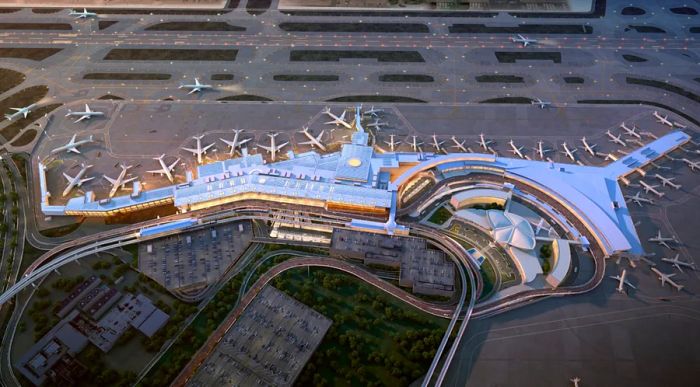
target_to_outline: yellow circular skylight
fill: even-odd
[[[348,166],[353,167],[359,167],[362,163],[362,161],[360,159],[356,158],[352,158],[347,161]]]

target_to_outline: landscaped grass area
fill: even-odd
[[[0,30],[72,30],[72,26],[67,23],[0,23]]]
[[[106,60],[157,60],[180,61],[235,61],[238,51],[235,49],[135,49],[128,49],[111,49],[103,59]]]
[[[279,28],[284,31],[295,32],[345,32],[368,33],[430,33],[429,29],[426,24],[416,23],[322,23],[316,22],[310,23],[296,22],[284,22],[279,24]]]
[[[273,76],[273,80],[278,81],[289,81],[312,82],[317,82],[338,81],[340,76],[334,75],[312,74],[278,74]]]
[[[430,75],[418,74],[383,74],[378,77],[379,82],[415,82],[426,83],[433,82],[434,78]]]
[[[443,224],[452,217],[452,213],[446,208],[442,206],[435,211],[433,213],[428,220],[430,222],[438,225],[442,225]]]
[[[83,76],[83,79],[92,80],[167,80],[171,78],[171,74],[155,73],[88,73]]]
[[[415,309],[350,275],[330,269],[313,268],[308,271],[304,267],[287,271],[274,280],[274,286],[332,319],[333,323],[322,342],[297,380],[297,385],[348,386],[352,385],[373,386],[379,385],[396,386],[407,386],[426,372],[449,321],[425,314]]]
[[[216,99],[218,100],[216,101],[256,101],[261,102],[274,101],[271,99],[266,97],[248,94],[239,94],[241,95],[228,96]]]
[[[426,101],[419,99],[411,97],[400,96],[384,95],[353,95],[349,96],[338,97],[327,100],[327,102],[350,102],[383,103],[426,103]]]
[[[225,22],[187,22],[182,21],[178,22],[166,22],[153,25],[146,28],[145,31],[208,31],[213,32],[217,31],[236,32],[246,31],[246,27],[235,26]]]
[[[0,49],[0,58],[8,58],[27,59],[36,61],[40,61],[45,59],[63,50],[59,48],[42,48],[14,47],[4,47]]]
[[[7,140],[10,140],[20,133],[21,131],[39,118],[51,112],[63,104],[57,103],[58,104],[53,104],[42,106],[33,111],[27,118],[21,118],[17,119],[12,123],[3,128],[0,132]]]
[[[490,295],[497,280],[495,271],[493,267],[488,259],[485,259],[481,266],[481,274],[483,282],[483,287],[480,299],[485,299]]]
[[[26,79],[25,75],[19,72],[9,69],[0,68],[0,94],[4,93],[9,90],[17,86],[22,83]]]
[[[342,59],[375,59],[379,62],[424,62],[422,55],[417,51],[395,51],[373,50],[292,50],[290,53],[290,61],[332,61],[336,62]]]

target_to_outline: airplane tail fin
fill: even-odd
[[[6,114],[4,115],[7,120],[12,121],[13,118],[12,117],[10,114]]]

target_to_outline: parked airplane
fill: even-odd
[[[95,178],[93,177],[83,178],[83,177],[87,171],[87,169],[92,167],[92,165],[87,165],[83,164],[81,170],[73,177],[69,176],[68,174],[64,172],[63,175],[68,182],[68,184],[64,190],[62,194],[63,197],[67,196],[73,188],[82,186],[82,184]]]
[[[205,90],[213,89],[213,86],[208,84],[202,84],[196,76],[194,79],[195,83],[193,84],[181,84],[178,89],[191,89],[187,94],[191,94],[204,91]]]
[[[634,196],[625,195],[624,197],[627,199],[631,200],[639,206],[642,207],[643,205],[642,203],[654,204],[654,202],[652,199],[641,197],[641,192],[637,192]]]
[[[634,126],[631,128],[626,127],[625,123],[623,122],[620,126],[620,127],[628,136],[635,137],[640,140],[641,140],[641,134],[636,131],[638,127]]]
[[[477,144],[485,150],[487,150],[489,149],[489,145],[493,143],[493,141],[491,140],[486,140],[483,133],[482,132],[479,136],[479,141],[477,141]]]
[[[378,117],[379,114],[384,112],[384,110],[382,109],[375,108],[373,105],[370,109],[367,110],[362,114],[366,115],[370,115],[374,117]]]
[[[553,104],[550,102],[541,100],[540,98],[536,98],[533,100],[531,100],[531,104],[534,105],[539,105],[537,106],[541,109],[544,109],[549,107]]]
[[[676,275],[676,273],[666,274],[653,267],[650,269],[655,273],[657,274],[658,278],[661,282],[661,286],[663,287],[667,282],[671,286],[675,287],[677,291],[681,291],[682,290],[684,286],[678,284],[670,278]]]
[[[82,18],[84,19],[90,17],[98,17],[97,13],[93,12],[89,12],[85,7],[82,11],[70,10],[69,15],[70,16],[74,16],[77,18]]]
[[[574,387],[579,387],[579,382],[582,380],[578,377],[575,377],[569,380],[574,384]]]
[[[432,138],[432,143],[431,145],[435,148],[436,152],[445,151],[442,149],[442,145],[444,144],[444,141],[439,141],[436,136],[436,134],[433,134],[431,138]]]
[[[309,127],[304,127],[300,132],[307,137],[309,141],[298,143],[301,145],[309,145],[313,147],[318,147],[322,151],[326,151],[326,147],[321,143],[322,138],[326,130],[321,131],[318,136],[314,137],[309,131]]]
[[[6,119],[11,121],[15,118],[21,115],[23,118],[27,118],[28,114],[31,113],[32,109],[36,107],[36,104],[30,104],[29,106],[18,108],[11,108],[9,109],[14,110],[14,112],[10,114],[5,114]]]
[[[285,142],[281,144],[277,145],[275,139],[278,134],[279,133],[271,133],[267,135],[270,137],[270,147],[258,144],[258,148],[259,147],[267,151],[271,156],[271,160],[274,161],[276,160],[276,156],[277,152],[281,150],[282,148],[288,144],[288,142]]]
[[[122,169],[119,175],[115,180],[105,175],[102,177],[111,183],[112,187],[108,195],[109,198],[111,198],[116,194],[118,190],[125,188],[125,185],[129,183],[138,179],[138,176],[126,177],[127,171],[133,166],[129,165],[127,166],[120,164],[121,169]]]
[[[696,270],[695,267],[695,263],[693,262],[685,261],[681,261],[679,258],[679,254],[676,254],[674,258],[661,258],[662,261],[672,264],[675,267],[681,272],[684,272],[682,268],[683,267],[689,268],[694,271]]]
[[[376,118],[374,122],[367,124],[368,127],[372,127],[376,129],[377,130],[381,130],[382,126],[384,126],[388,125],[388,123],[379,121],[379,118]]]
[[[165,153],[160,156],[153,159],[158,161],[161,169],[157,170],[150,170],[146,172],[149,173],[158,174],[161,176],[166,176],[171,183],[174,182],[174,178],[172,172],[177,164],[181,160],[178,158],[172,164],[168,165],[164,162]]]
[[[78,147],[85,144],[94,142],[93,140],[93,136],[91,135],[85,140],[76,141],[77,134],[74,134],[68,143],[64,145],[51,150],[50,154],[57,154],[64,151],[80,154]]]
[[[245,144],[251,140],[251,138],[240,140],[239,139],[240,134],[243,132],[243,129],[234,129],[234,140],[230,141],[220,138],[221,141],[225,143],[229,146],[229,150],[228,154],[232,156],[238,148]]]
[[[609,139],[609,141],[620,145],[624,147],[628,145],[626,143],[621,137],[621,135],[616,136],[611,133],[610,130],[607,130],[606,133],[608,135]]]
[[[390,135],[390,140],[388,141],[383,142],[390,147],[391,152],[395,152],[396,146],[397,146],[402,142],[398,141],[395,141],[395,135],[393,134]]]
[[[540,140],[538,141],[537,142],[537,146],[533,148],[537,154],[541,159],[544,159],[545,158],[545,154],[551,151],[551,149],[545,148],[544,149],[543,143],[544,142]]]
[[[202,156],[206,154],[209,149],[213,147],[216,143],[212,143],[203,147],[202,148],[201,140],[205,135],[200,135],[191,137],[196,140],[196,148],[192,148],[184,147],[180,148],[191,153],[196,156],[198,164],[202,164],[203,160]]]
[[[567,157],[571,159],[572,161],[576,162],[576,158],[575,158],[574,154],[577,150],[576,148],[572,149],[569,149],[567,144],[565,141],[562,145],[564,149],[565,150],[560,153],[562,153]]]
[[[464,145],[466,141],[466,140],[461,141],[460,143],[455,136],[451,136],[451,141],[452,139],[453,144],[451,147],[459,149],[461,152],[466,153],[471,153],[471,149],[470,149]]]
[[[623,269],[621,274],[620,275],[610,276],[608,277],[610,278],[618,281],[618,285],[616,289],[619,293],[623,293],[626,294],[625,288],[624,286],[626,285],[632,289],[636,289],[636,287],[627,280],[626,277],[627,274],[626,269]]]
[[[666,194],[662,192],[659,192],[656,188],[660,187],[657,185],[651,185],[642,180],[640,180],[640,184],[644,190],[647,194],[650,192],[660,198],[664,196]]]
[[[420,146],[424,145],[422,144],[424,143],[416,138],[418,137],[414,135],[413,137],[412,135],[411,149],[412,147],[413,152],[421,152]]]
[[[516,155],[521,158],[525,158],[522,152],[523,147],[517,147],[511,138],[508,145],[512,148],[509,151],[515,155]]]
[[[679,184],[673,183],[674,178],[667,178],[661,175],[655,173],[655,177],[661,181],[663,187],[669,186],[677,190],[683,187]]]
[[[654,110],[653,115],[656,119],[657,122],[662,124],[665,125],[672,127],[674,126],[672,122],[669,120],[667,114],[666,116],[662,116],[657,112],[659,111],[655,111]]]
[[[684,129],[688,126],[675,121],[673,121],[673,126],[680,129]]]
[[[612,153],[607,153],[604,160],[608,160],[617,161],[618,159],[619,158]]]
[[[585,136],[581,138],[581,140],[585,151],[593,156],[597,156],[597,151],[596,153],[595,149],[597,146],[597,144],[589,144],[587,141],[586,137]]]
[[[677,243],[677,241],[675,237],[663,237],[660,230],[658,230],[657,235],[648,239],[649,242],[653,242],[665,247],[669,249],[674,249],[666,242],[672,242]]]
[[[534,44],[538,42],[537,40],[528,38],[520,34],[516,35],[518,36],[512,37],[511,36],[511,40],[513,43],[517,43],[522,44],[523,47],[526,47],[532,44]]]
[[[325,124],[333,124],[337,126],[341,126],[341,125],[348,129],[352,129],[352,125],[346,121],[345,120],[345,116],[346,112],[344,109],[340,116],[337,116],[331,112],[329,107],[326,107],[322,112],[332,118],[332,120],[324,123]]]
[[[80,117],[73,123],[77,123],[84,120],[88,120],[93,117],[98,116],[104,116],[104,112],[96,111],[91,110],[88,105],[89,104],[85,104],[85,111],[79,112],[81,111],[76,111],[74,112],[69,109],[68,114],[67,112],[66,117],[72,116],[76,116]]]
[[[693,171],[695,171],[696,168],[700,169],[700,162],[696,161],[692,161],[685,158],[680,159]]]

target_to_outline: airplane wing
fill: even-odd
[[[63,175],[68,182],[71,182],[73,179],[73,177],[72,177],[66,173],[64,171]]]
[[[177,164],[180,160],[180,158],[178,158],[170,165],[168,165],[168,170],[171,171],[172,171]]]
[[[117,180],[109,177],[107,175],[103,175],[103,178],[108,181],[113,185],[115,185],[117,182]]]
[[[87,113],[91,113],[92,112],[88,105],[89,104],[85,104],[85,110],[86,108],[85,112]]]
[[[123,180],[121,186],[123,187],[124,185],[134,181],[138,179],[138,176],[134,176]]]
[[[86,182],[94,179],[94,176],[92,177],[85,178],[80,180],[78,185],[81,185]]]
[[[78,123],[84,120],[89,118],[89,115],[82,115],[78,120],[74,121],[74,123]]]
[[[199,154],[199,151],[196,149],[184,147],[180,148],[183,150],[188,151],[196,155]]]
[[[260,148],[261,148],[267,151],[268,152],[272,152],[272,148],[270,147],[258,144],[257,146]]]
[[[323,129],[316,138],[316,140],[320,142],[321,141],[324,134],[324,133]]]
[[[238,143],[239,146],[244,144],[250,141],[252,139],[250,138],[246,138],[248,139],[240,140]]]
[[[192,88],[190,92],[186,93],[189,95],[194,93],[200,90],[198,89],[200,88],[195,88],[197,87],[193,88]]]
[[[220,140],[228,145],[228,146],[233,147],[234,147],[234,143],[233,141],[229,141],[222,138],[220,138]]]
[[[165,173],[163,169],[160,169],[156,170],[151,170],[145,171],[148,173],[150,173],[164,175]]]
[[[276,146],[277,150],[280,150],[281,149],[289,143],[290,142],[285,142],[279,145]]]
[[[206,153],[208,149],[209,149],[215,145],[215,143],[212,143],[208,145],[203,148],[202,147],[202,152],[205,153]]]
[[[195,82],[195,85],[199,86],[201,85],[198,79],[199,78],[194,78]]]
[[[299,145],[308,145],[315,146],[316,144],[312,141],[306,141],[304,142],[299,142]]]
[[[625,284],[629,287],[633,289],[637,289],[636,286],[635,286],[629,282],[627,281],[625,281]]]

